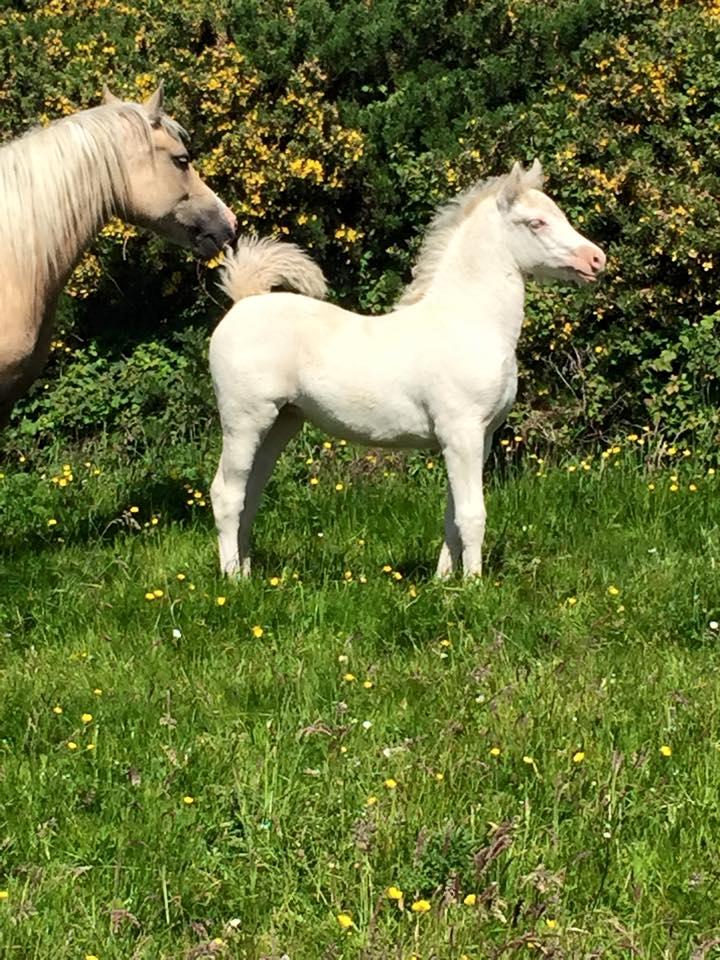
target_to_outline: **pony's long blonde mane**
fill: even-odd
[[[437,210],[422,241],[417,261],[412,269],[412,280],[405,289],[395,306],[399,307],[411,305],[418,302],[425,296],[452,235],[483,200],[498,193],[513,173],[501,176],[485,178],[459,194]],[[541,169],[535,167],[523,172],[521,189],[542,188],[543,179]]]
[[[151,145],[151,124],[146,114],[138,104],[121,103],[92,108],[55,121],[45,128],[35,128],[19,138],[0,147],[0,256],[11,259],[19,270],[42,281],[42,276],[68,264],[104,221],[115,212],[121,213],[128,198],[129,173],[125,159],[128,136],[137,136],[142,144]],[[176,140],[187,135],[175,121],[162,115],[161,123]]]

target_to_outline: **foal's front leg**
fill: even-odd
[[[451,500],[454,507],[454,526],[462,548],[463,571],[465,576],[481,575],[482,569],[482,547],[485,529],[486,513],[483,490],[483,466],[485,458],[485,439],[483,433],[476,429],[463,430],[460,426],[457,431],[442,447],[447,469],[449,484],[449,507]],[[452,562],[452,552],[446,527],[446,546]],[[442,575],[439,567],[444,558],[442,552],[437,572]]]
[[[436,576],[441,579],[448,579],[458,567],[461,559],[462,545],[459,531],[455,519],[455,510],[451,486],[448,484],[446,509],[444,523],[444,532],[445,538],[441,550],[436,571]]]

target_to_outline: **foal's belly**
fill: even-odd
[[[312,395],[299,395],[293,402],[311,422],[332,436],[339,437],[365,445],[395,448],[434,448],[437,444],[431,421],[423,407],[407,399],[370,397],[358,394],[342,397],[326,397],[315,388]]]

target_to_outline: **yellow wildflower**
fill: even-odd
[[[411,906],[412,912],[421,914],[427,912],[431,909],[431,905],[429,901],[421,899],[414,902]]]
[[[340,926],[343,930],[347,930],[351,929],[355,925],[350,915],[346,913],[341,913],[337,915],[337,921]]]

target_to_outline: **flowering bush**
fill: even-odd
[[[29,126],[98,102],[104,81],[119,95],[137,100],[164,78],[171,112],[191,130],[197,166],[218,193],[234,207],[245,230],[285,235],[309,248],[324,266],[339,301],[364,310],[386,310],[407,278],[418,240],[436,205],[478,177],[505,171],[513,159],[543,159],[550,191],[581,231],[607,248],[610,266],[600,285],[587,292],[532,287],[526,334],[521,346],[522,391],[512,420],[527,435],[560,443],[650,423],[671,433],[717,429],[718,369],[716,270],[720,230],[717,202],[720,69],[714,53],[720,40],[720,6],[716,0],[631,0],[620,6],[607,0],[494,0],[477,5],[420,0],[409,15],[393,0],[300,0],[293,6],[246,0],[231,5],[215,0],[149,0],[141,6],[116,0],[51,0],[0,13],[0,63],[7,79],[0,93],[0,133],[4,140]],[[93,342],[98,357],[112,363],[147,339],[171,339],[180,326],[209,329],[222,308],[198,286],[196,268],[185,254],[114,221],[83,260],[69,286],[62,335]],[[52,376],[49,389],[30,398],[27,416],[50,415],[57,390]],[[92,423],[108,419],[99,408]]]

